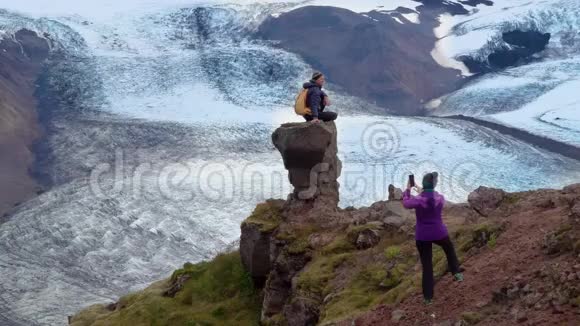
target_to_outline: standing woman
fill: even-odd
[[[410,181],[403,195],[403,204],[405,208],[411,209],[415,209],[416,215],[416,245],[420,256],[422,267],[422,286],[425,305],[432,304],[434,292],[434,281],[432,257],[432,244],[434,243],[442,247],[445,253],[448,264],[448,270],[453,274],[455,281],[463,281],[463,276],[460,271],[459,262],[453,244],[449,238],[448,231],[442,219],[442,212],[445,201],[444,196],[433,190],[437,184],[438,173],[436,172],[425,174],[422,181],[423,188],[421,193],[417,196],[411,196],[411,190],[413,186]]]

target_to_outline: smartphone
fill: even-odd
[[[414,175],[409,175],[409,183],[411,187],[414,187],[415,186],[415,182]]]

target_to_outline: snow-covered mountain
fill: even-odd
[[[270,133],[282,122],[299,121],[290,107],[297,89],[314,68],[300,56],[253,36],[255,31],[265,19],[311,4],[340,6],[355,11],[372,21],[374,13],[390,16],[398,24],[421,24],[420,1],[248,1],[145,0],[101,1],[97,4],[57,0],[46,6],[35,0],[0,1],[0,28],[5,38],[25,27],[53,40],[52,55],[38,84],[39,113],[48,133],[39,146],[36,172],[51,190],[17,208],[0,227],[0,322],[9,325],[65,325],[67,316],[90,304],[109,301],[161,278],[186,261],[206,259],[239,238],[239,222],[247,217],[256,203],[270,197],[283,198],[290,192],[280,156],[270,144]],[[545,187],[557,187],[580,180],[580,163],[465,121],[423,117],[396,117],[371,114],[382,111],[372,102],[349,95],[338,84],[327,86],[341,117],[338,122],[340,155],[345,165],[341,179],[341,206],[362,206],[384,198],[390,182],[402,186],[408,174],[438,170],[442,174],[441,189],[450,200],[465,200],[467,193],[482,184],[512,191]],[[482,108],[490,98],[524,104],[515,100],[523,88],[537,97],[547,96],[557,88],[544,86],[546,70],[554,80],[573,75],[573,65],[565,67],[558,64],[575,61],[572,49],[561,52],[548,48],[548,60],[485,75],[443,99],[438,111],[458,113],[460,106]],[[476,17],[483,17],[485,5],[464,5],[457,1],[440,2],[458,12],[479,9],[475,16],[452,16],[444,26],[465,26],[464,33],[480,31]],[[434,45],[436,55],[457,67],[462,64],[450,60],[461,55],[478,53],[486,44],[455,52],[442,45],[445,39]],[[463,35],[458,27],[448,29],[449,39]],[[501,30],[493,24],[489,27],[491,37]],[[494,86],[505,80],[502,93]],[[409,10],[393,11],[401,6]]]

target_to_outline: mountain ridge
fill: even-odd
[[[35,159],[33,145],[41,137],[42,129],[38,121],[35,94],[35,82],[41,72],[43,61],[48,58],[50,44],[48,40],[29,30],[23,29],[14,33],[11,38],[5,37],[0,40],[0,99],[0,154],[0,217],[9,211],[15,206],[32,197],[41,191],[41,187],[29,171],[32,170]]]

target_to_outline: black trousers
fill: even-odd
[[[318,116],[319,120],[321,120],[325,122],[337,120],[338,114],[334,112],[330,111],[325,111],[323,112],[319,112]],[[314,118],[310,115],[305,115],[304,117],[306,121],[312,121],[313,119]]]
[[[424,298],[429,300],[433,299],[434,293],[434,277],[433,272],[432,249],[432,244],[434,243],[442,247],[446,256],[448,264],[448,271],[452,273],[453,275],[460,272],[460,265],[452,242],[449,237],[444,238],[444,239],[436,241],[416,241],[416,245],[420,256],[422,267],[422,286]]]

